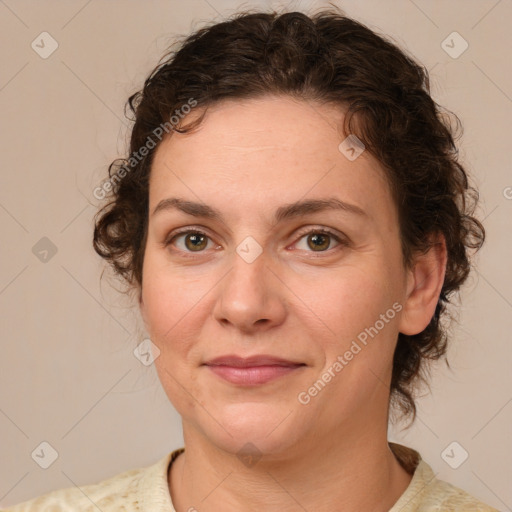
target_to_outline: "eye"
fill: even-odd
[[[342,240],[340,237],[326,229],[313,229],[302,234],[300,240],[306,239],[305,244],[306,249],[302,248],[302,250],[310,250],[313,252],[325,252],[331,248],[333,238],[337,244],[335,247],[342,245],[348,245],[346,241]],[[296,245],[300,243],[299,241]]]
[[[203,252],[208,246],[208,242],[213,243],[206,233],[199,230],[191,230],[189,229],[175,234],[167,239],[164,244],[167,248],[168,245],[177,245],[179,250],[185,252]],[[182,238],[183,245],[180,247],[177,243],[177,241]]]
[[[324,228],[321,229],[317,228],[301,233],[299,241],[294,244],[298,249],[310,252],[326,252],[330,249],[334,249],[339,246],[347,246],[348,242],[341,237],[330,231]],[[206,233],[197,229],[183,229],[185,230],[170,235],[165,241],[163,245],[166,247],[172,245],[176,247],[178,251],[186,253],[203,252],[207,249],[211,249],[213,245],[216,249],[221,247],[216,245]],[[298,247],[303,239],[305,239],[305,246]],[[332,248],[332,240],[337,244]]]

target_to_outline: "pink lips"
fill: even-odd
[[[304,366],[304,364],[264,355],[246,358],[242,358],[238,356],[224,356],[208,361],[205,365],[214,373],[218,376],[231,383],[244,386],[251,386],[263,384],[289,374]]]

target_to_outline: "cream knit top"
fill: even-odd
[[[129,470],[95,484],[57,490],[6,509],[1,512],[99,512],[136,512],[140,511],[155,512],[176,512],[171,501],[168,484],[168,469],[177,456],[183,452],[183,447],[168,454],[153,465],[147,467]],[[389,512],[498,512],[497,510],[482,503],[464,491],[446,482],[437,479],[429,465],[423,461],[416,451],[401,445],[389,443],[390,447],[402,465],[413,477],[408,487]]]

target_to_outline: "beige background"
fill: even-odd
[[[1,332],[0,387],[0,505],[9,505],[55,489],[95,482],[131,468],[148,465],[182,444],[180,420],[162,391],[153,366],[143,366],[132,352],[145,335],[137,325],[137,312],[104,281],[100,286],[102,263],[91,248],[92,220],[98,202],[91,193],[105,176],[107,163],[124,151],[127,127],[122,111],[128,95],[138,89],[175,34],[187,33],[210,19],[221,19],[241,6],[280,7],[284,2],[208,0],[122,1],[0,1],[0,107],[2,114],[0,212],[2,235],[0,277]],[[337,1],[348,14],[391,37],[431,69],[433,94],[436,101],[458,114],[465,128],[460,154],[482,192],[481,213],[489,238],[478,259],[478,268],[464,292],[459,326],[454,325],[450,356],[452,371],[441,365],[435,372],[431,395],[420,401],[418,419],[410,432],[393,431],[390,437],[418,449],[440,478],[446,479],[502,510],[512,510],[512,414],[511,357],[512,299],[511,244],[512,184],[510,149],[512,101],[512,74],[510,65],[512,4],[509,0],[411,1]],[[458,469],[452,469],[440,455],[451,442],[457,441],[470,456]],[[30,455],[46,440],[58,452],[58,459],[47,469],[42,469]],[[455,30],[470,44],[459,58],[451,58],[440,44]],[[45,60],[30,45],[45,30],[60,46]],[[58,248],[55,255],[34,254],[33,247],[45,250],[45,236]],[[327,2],[288,2],[299,10]]]

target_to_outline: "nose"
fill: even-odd
[[[284,320],[286,315],[286,287],[280,279],[276,270],[271,267],[264,251],[252,262],[245,261],[238,253],[234,253],[232,268],[219,283],[217,300],[214,309],[214,315],[218,322],[228,327],[247,333],[266,331],[281,324]]]

